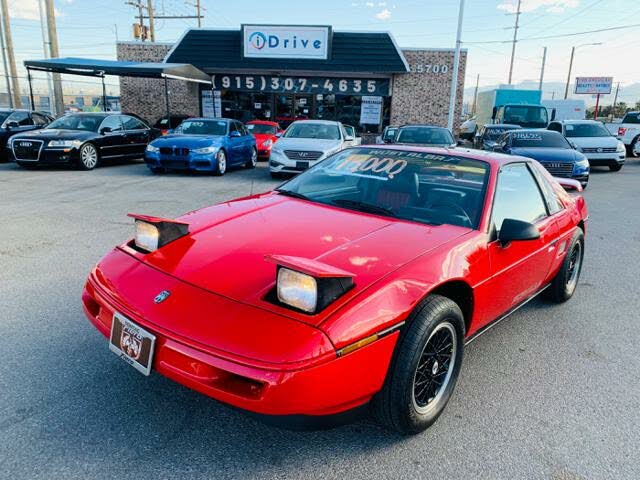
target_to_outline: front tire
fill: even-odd
[[[416,434],[426,429],[434,423],[443,411],[452,394],[461,367],[464,350],[464,335],[465,329],[463,315],[458,305],[448,298],[438,295],[430,295],[415,314],[411,316],[405,331],[401,334],[382,390],[373,398],[373,415],[384,425],[403,434]]]
[[[547,294],[548,298],[554,302],[559,303],[565,302],[572,297],[576,289],[581,271],[584,255],[584,232],[578,227],[569,244],[566,255],[558,272],[552,281]]]
[[[255,168],[257,164],[258,158],[258,156],[257,151],[255,147],[252,147],[251,154],[249,159],[245,165],[246,168],[251,169]]]
[[[617,172],[621,170],[623,165],[619,163],[616,162],[609,165],[609,167],[610,171],[615,172]]]
[[[99,156],[97,148],[92,143],[87,143],[81,146],[79,154],[78,167],[82,170],[92,170],[98,165],[99,161]]]
[[[216,161],[216,168],[214,172],[215,176],[222,176],[226,173],[227,167],[227,161],[226,154],[224,150],[219,150],[215,157]]]

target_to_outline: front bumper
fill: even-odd
[[[582,153],[588,158],[590,166],[608,166],[614,164],[624,164],[626,155],[626,152],[599,153],[592,153]]]
[[[50,166],[55,165],[66,165],[76,163],[79,159],[79,150],[76,148],[49,148],[45,147],[40,150],[37,158],[23,157],[16,156],[13,150],[9,148],[7,150],[10,154],[10,158],[14,161],[25,164],[42,165],[46,165]]]
[[[276,418],[307,416],[317,417],[344,413],[366,404],[382,386],[399,332],[395,332],[369,345],[339,358],[332,348],[311,360],[274,362],[256,358],[204,344],[162,322],[162,312],[174,308],[174,315],[181,311],[180,320],[186,330],[199,323],[192,317],[198,312],[215,312],[231,318],[218,318],[213,335],[224,336],[228,346],[231,340],[249,345],[261,345],[281,341],[286,344],[287,338],[273,338],[299,335],[300,330],[317,331],[313,327],[299,325],[294,321],[195,288],[143,264],[124,253],[118,251],[105,258],[118,256],[117,262],[107,261],[107,268],[97,267],[88,279],[82,297],[84,311],[90,321],[105,337],[109,337],[113,315],[117,311],[157,336],[152,369],[179,383],[220,401],[247,411]],[[153,307],[153,297],[162,287],[171,290],[173,299],[160,306]],[[109,271],[121,276],[130,275],[129,281],[136,286],[125,299],[119,286],[123,285],[123,278],[108,278]],[[193,294],[189,303],[176,310],[171,303],[184,295],[187,290]],[[228,326],[235,323],[235,331],[229,331]],[[147,297],[152,300],[143,303],[140,299]],[[137,281],[144,277],[145,282]]]
[[[166,155],[159,153],[146,151],[144,159],[147,166],[151,169],[157,169],[161,168],[169,170],[214,172],[217,168],[217,162],[215,157],[216,153],[200,154],[191,152],[185,156],[171,155]]]
[[[324,155],[317,160],[313,161],[298,161],[289,159],[283,155],[279,155],[275,158],[272,154],[269,161],[269,168],[271,173],[297,174],[302,172],[313,166],[326,157]]]

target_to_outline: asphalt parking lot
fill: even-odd
[[[225,177],[178,175],[154,176],[140,163],[116,165],[85,172],[65,169],[25,171],[12,164],[0,164],[0,478],[120,478],[297,479],[360,478],[613,479],[640,478],[640,357],[636,348],[640,341],[640,288],[637,281],[640,268],[640,160],[633,159],[618,173],[595,169],[586,196],[591,212],[584,269],[576,296],[561,307],[536,300],[469,345],[455,395],[436,425],[416,437],[399,437],[366,420],[328,431],[292,432],[267,426],[157,375],[145,378],[109,352],[105,339],[87,322],[81,310],[80,293],[88,271],[107,250],[133,234],[128,212],[170,216],[275,186],[263,163],[255,170],[230,171]]]

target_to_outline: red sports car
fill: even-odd
[[[278,134],[282,133],[280,126],[276,122],[257,120],[246,122],[246,127],[253,136],[255,137],[258,150],[258,158],[261,160],[268,160],[270,156],[271,148],[278,138]]]
[[[587,216],[585,201],[580,195],[570,195],[541,165],[531,159],[470,150],[380,146],[351,148],[341,151],[273,191],[194,211],[175,220],[135,215],[135,237],[111,251],[90,274],[82,298],[87,317],[109,340],[110,349],[145,375],[153,370],[215,399],[279,422],[289,420],[293,426],[344,419],[368,406],[383,424],[404,433],[417,433],[432,424],[442,412],[453,391],[460,370],[465,344],[543,290],[552,301],[564,302],[574,294],[582,266]],[[577,181],[559,180],[568,189],[581,190]]]

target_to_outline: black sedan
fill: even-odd
[[[522,128],[521,126],[509,124],[486,124],[479,128],[473,138],[473,147],[477,149],[492,151],[498,140],[505,132]]]
[[[98,113],[78,113],[64,116],[54,121],[45,128],[36,132],[13,135],[10,142],[10,148],[14,159],[18,165],[28,168],[43,165],[51,165],[72,164],[83,170],[91,170],[103,162],[114,159],[143,158],[147,143],[160,135],[159,131],[148,126],[142,119],[130,114]]]
[[[9,138],[16,134],[34,130],[42,128],[49,124],[54,119],[50,115],[43,112],[35,111],[10,109],[0,110],[0,161],[5,161],[10,159],[6,148]]]

